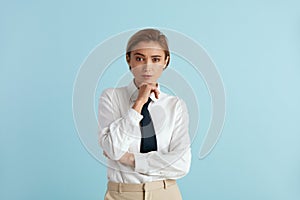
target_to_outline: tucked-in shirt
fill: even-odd
[[[158,83],[158,89],[160,93],[158,100],[152,91],[150,97],[152,100],[148,107],[151,116],[155,131],[157,140],[157,151],[153,151],[148,153],[140,153],[141,133],[140,126],[140,122],[143,117],[141,114],[132,108],[138,96],[138,89],[132,80],[129,85],[125,87],[115,88],[110,88],[103,91],[99,99],[98,113],[99,133],[99,143],[108,158],[107,161],[107,176],[109,181],[121,183],[142,183],[166,179],[177,179],[186,175],[190,168],[191,159],[190,140],[188,129],[189,125],[189,120],[188,111],[185,102],[179,98],[162,92]],[[135,158],[135,168],[122,164],[118,160],[127,152],[133,153]]]

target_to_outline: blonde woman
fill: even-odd
[[[144,29],[135,33],[128,41],[126,52],[126,60],[133,75],[133,80],[125,87],[106,89],[101,95],[99,99],[99,104],[98,117],[100,130],[99,133],[99,143],[103,150],[103,154],[107,157],[108,170],[107,171],[108,183],[105,200],[178,200],[182,199],[180,191],[175,180],[181,178],[187,174],[189,170],[191,161],[190,140],[188,131],[189,121],[187,108],[184,101],[176,96],[172,96],[162,92],[158,80],[170,62],[170,54],[166,36],[158,30],[154,29]]]

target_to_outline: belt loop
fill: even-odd
[[[121,183],[118,183],[118,192],[121,193],[122,193]]]
[[[163,179],[164,189],[167,189],[167,182],[168,181],[164,180]]]

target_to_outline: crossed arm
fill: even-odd
[[[114,117],[115,109],[111,104],[112,100],[111,91],[106,91],[101,95],[99,103],[99,123],[100,127],[99,138],[99,142],[103,150],[103,154],[109,159],[116,160],[125,165],[130,166],[137,172],[144,174],[162,176],[168,178],[176,178],[184,176],[189,171],[191,158],[190,145],[190,141],[188,133],[188,116],[187,109],[183,101],[179,100],[176,107],[178,113],[181,113],[176,118],[175,125],[170,143],[168,152],[160,152],[158,151],[146,153],[138,153],[128,152],[129,147],[135,139],[140,139],[140,135],[132,135],[132,133],[139,133],[139,123],[143,116],[138,112],[139,108],[139,105],[133,105],[124,116],[117,118]]]

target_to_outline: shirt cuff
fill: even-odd
[[[143,116],[144,115],[142,115],[132,108],[131,107],[128,111],[127,116],[129,120],[130,123],[135,126],[138,126],[140,121],[142,120]]]
[[[134,154],[135,162],[135,171],[143,174],[147,174],[148,171],[147,170],[149,167],[147,160],[147,154],[137,153],[132,153]]]

